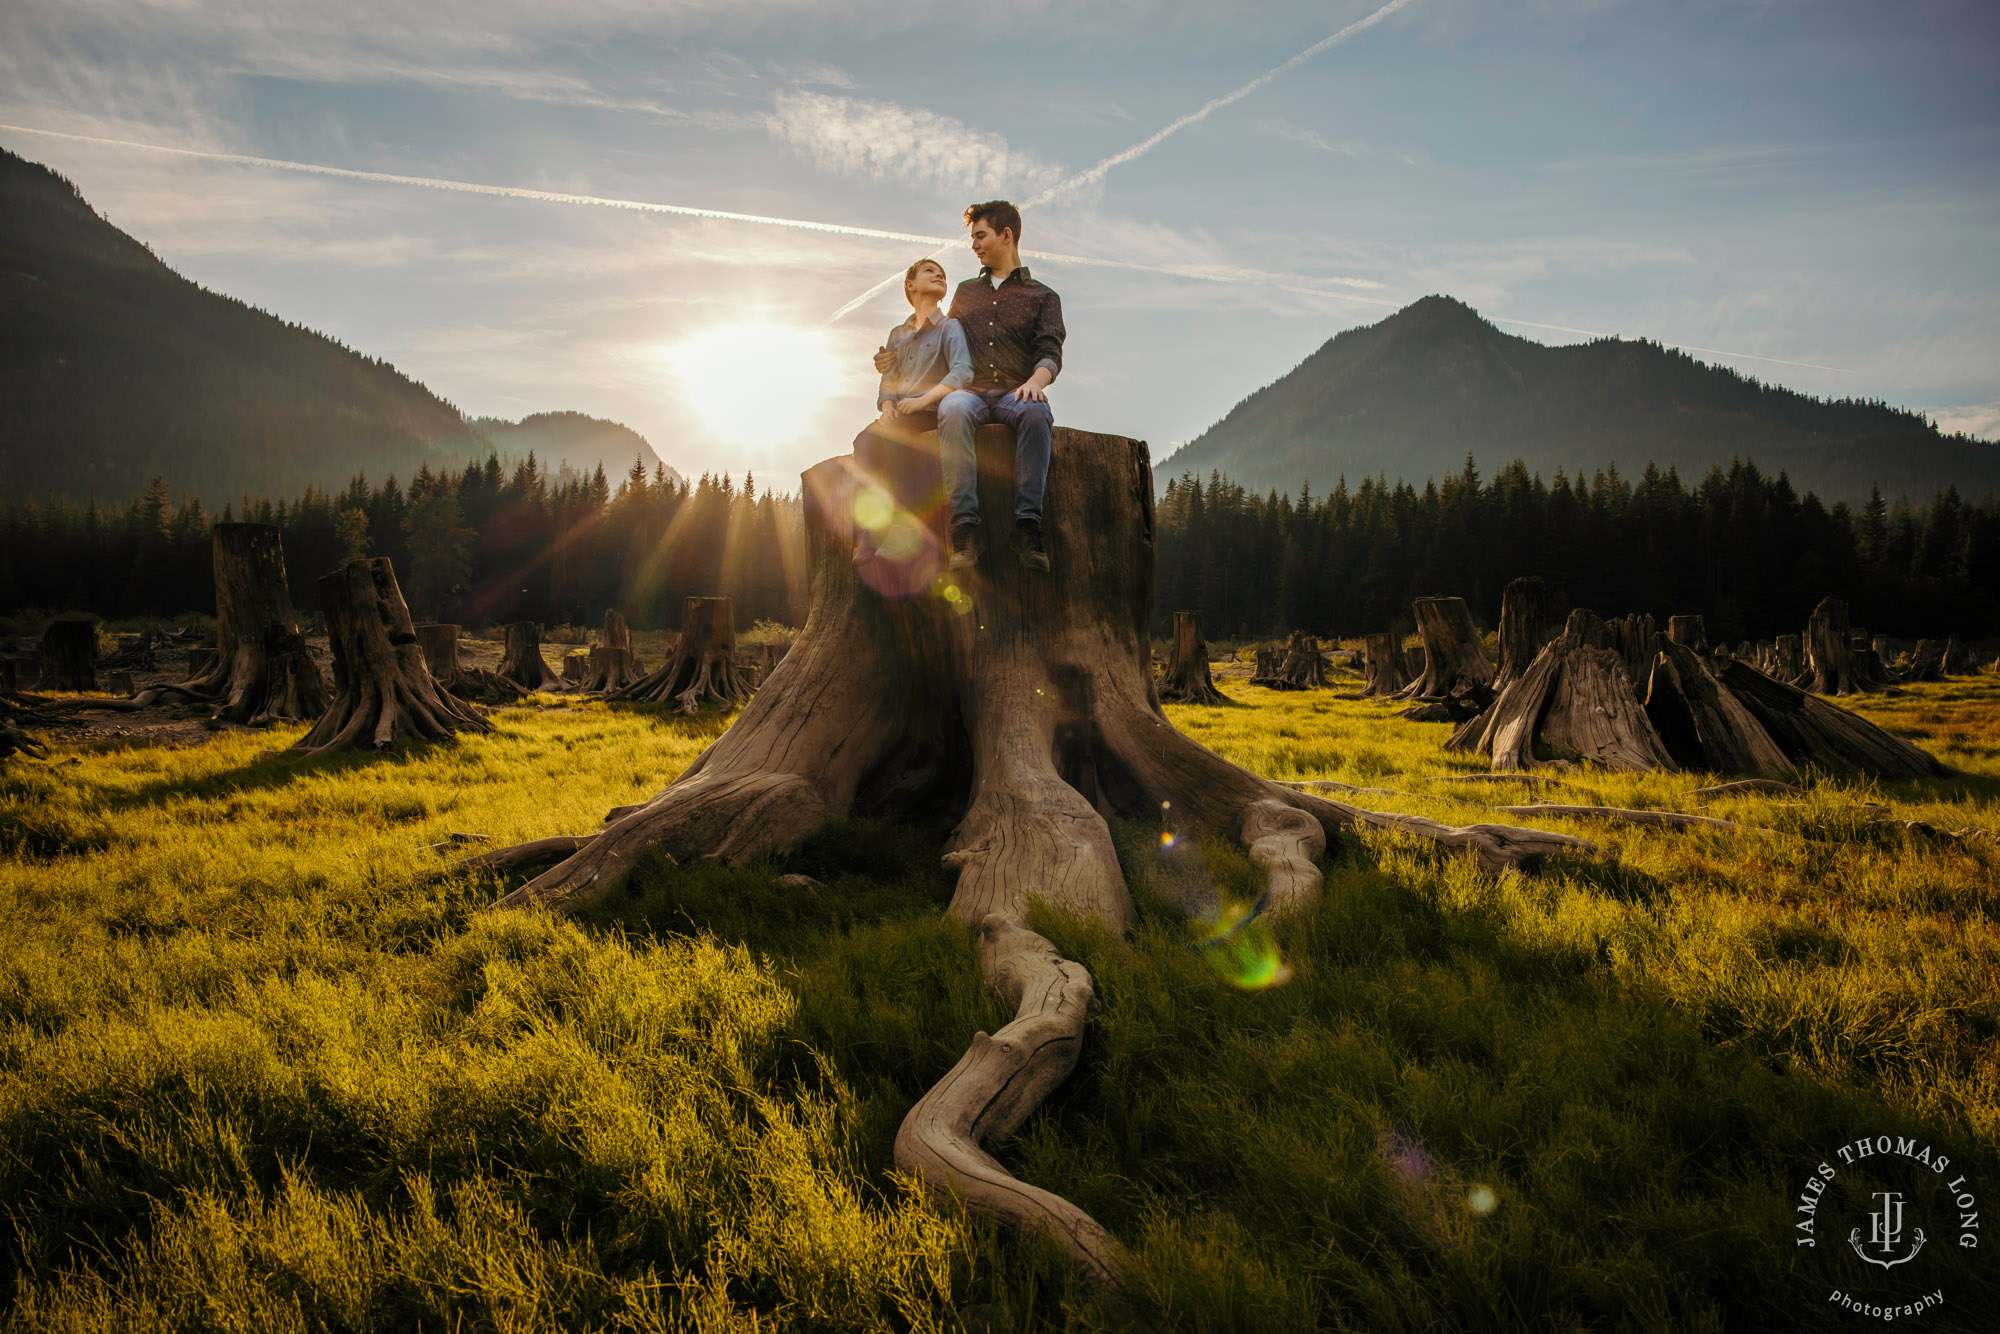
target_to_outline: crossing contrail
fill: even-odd
[[[1204,120],[1216,111],[1240,101],[1329,49],[1364,31],[1409,4],[1413,0],[1391,0],[1388,4],[1336,32],[1254,79],[1229,92],[1211,100],[1195,111],[1172,122],[1147,139],[1049,187],[1028,201],[1030,206],[1046,203],[1072,190],[1101,180],[1110,170],[1142,156],[1179,131]]]
[[[1144,155],[1171,136],[1246,97],[1332,47],[1366,30],[1413,0],[1392,0],[1386,5],[1329,36],[1254,79],[1225,94],[1210,100],[1197,110],[1175,120],[1145,140],[1051,186],[1026,201],[1027,208],[1045,204],[1073,190],[1101,181],[1112,169]],[[899,272],[881,280],[837,310],[828,321],[838,322],[896,282],[902,276]],[[949,246],[942,246],[926,258],[934,258]]]
[[[679,205],[340,168],[283,159],[191,149],[0,123],[0,131],[40,135],[59,139],[329,177],[524,200],[621,209],[797,229],[931,246],[933,256],[964,242],[964,237],[949,237]],[[1240,267],[1155,265],[1036,250],[1022,250],[1025,258],[1235,285],[1265,286],[1272,290],[1399,310],[1406,302],[1350,291],[1328,290],[1327,283],[1348,287],[1379,287],[1368,280],[1344,278],[1318,279]],[[1676,343],[1665,344],[1687,351],[1848,374],[1853,371],[1813,363]],[[1596,337],[1613,336],[1597,331],[1488,315],[1493,322]],[[901,269],[867,295],[901,278]],[[865,295],[840,313],[858,306]]]

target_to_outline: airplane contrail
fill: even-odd
[[[0,124],[0,130],[42,135],[72,141],[142,150],[191,158],[262,167],[339,178],[534,201],[586,205],[755,224],[939,246],[949,243],[950,238],[816,221],[749,214],[690,206],[484,184],[437,178],[363,171],[295,161],[183,148],[5,124]]]
[[[0,131],[35,134],[59,139],[324,176],[524,200],[605,207],[756,224],[929,245],[932,257],[965,242],[963,237],[947,237],[670,204],[347,169],[290,160],[191,149],[0,123]],[[1053,262],[1116,269],[1234,285],[1262,285],[1291,293],[1399,310],[1406,302],[1333,290],[1315,284],[1327,282],[1349,286],[1380,286],[1364,279],[1339,278],[1312,280],[1297,276],[1236,267],[1155,265],[1025,249],[1022,256]],[[1800,361],[1667,342],[1686,351],[1848,374],[1849,370]],[[1603,332],[1489,315],[1493,322],[1599,337],[1614,336]],[[868,295],[901,277],[901,269]]]
[[[1409,4],[1413,0],[1391,0],[1388,4],[1336,32],[1254,79],[1227,93],[1210,100],[1197,110],[1172,122],[1147,139],[1049,187],[1028,201],[1030,206],[1046,203],[1076,188],[1099,181],[1112,169],[1144,155],[1169,137],[1259,90],[1325,51],[1364,31]]]

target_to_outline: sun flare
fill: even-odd
[[[872,382],[875,372],[864,362],[857,367],[842,366],[829,331],[758,322],[744,322],[705,329],[666,348],[666,360],[683,401],[710,433],[715,444],[742,450],[771,450],[795,444],[814,428],[822,409],[858,376]]]

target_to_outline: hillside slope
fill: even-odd
[[[477,417],[471,424],[504,456],[518,458],[533,452],[553,477],[565,466],[587,478],[600,464],[614,487],[629,471],[636,458],[650,475],[663,461],[644,436],[625,425],[572,411],[537,413],[513,422],[498,418]],[[683,479],[677,470],[666,464],[668,477],[677,483]]]
[[[99,217],[69,182],[46,168],[0,149],[0,493],[29,499],[49,493],[114,501],[139,493],[153,474],[218,502],[242,493],[295,494],[307,484],[337,485],[356,473],[410,475],[422,460],[439,465],[486,454],[486,445],[456,409],[387,364],[182,278],[139,242]]]
[[[1861,501],[1878,481],[1886,495],[1923,499],[1950,484],[1972,499],[2000,488],[2000,446],[1938,432],[1919,415],[1874,403],[1820,400],[1754,380],[1649,342],[1607,339],[1557,348],[1503,333],[1456,299],[1432,295],[1378,323],[1340,333],[1284,377],[1246,398],[1219,422],[1157,465],[1159,478],[1217,470],[1254,489],[1292,490],[1308,479],[1317,490],[1379,474],[1415,482],[1459,472],[1469,452],[1488,474],[1517,457],[1547,478],[1559,467],[1587,475],[1612,463],[1634,477],[1650,462],[1676,467],[1691,484],[1713,466],[1741,456],[1831,500]]]

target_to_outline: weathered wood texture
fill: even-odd
[[[855,468],[845,457],[817,465],[803,477],[812,598],[807,623],[784,662],[729,729],[652,801],[619,812],[571,856],[500,900],[498,905],[567,908],[622,892],[648,856],[745,862],[786,850],[828,823],[862,811],[891,818],[958,817],[943,856],[957,880],[948,912],[978,931],[988,980],[1018,1008],[1015,1023],[975,1047],[905,1123],[896,1162],[924,1182],[1006,1222],[1051,1236],[1090,1274],[1116,1267],[1102,1229],[1063,1202],[1012,1181],[983,1148],[1013,1129],[1073,1061],[1089,979],[1025,926],[1031,902],[1043,900],[1121,931],[1134,917],[1107,820],[1163,818],[1238,839],[1271,880],[1271,911],[1301,911],[1320,890],[1315,858],[1329,840],[1365,827],[1396,830],[1470,853],[1492,871],[1592,849],[1581,840],[1503,826],[1449,827],[1427,819],[1370,812],[1285,787],[1240,769],[1176,733],[1158,707],[1148,641],[1155,536],[1150,458],[1138,441],[1059,428],[1042,517],[1054,570],[1035,574],[1000,549],[930,593],[888,598],[861,581],[851,558]],[[1012,493],[1013,441],[1004,428],[978,435],[979,484],[987,513],[1005,513]]]
[[[1474,688],[1489,688],[1496,670],[1486,657],[1479,635],[1463,599],[1455,597],[1417,598],[1412,605],[1425,654],[1423,671],[1398,697],[1423,700],[1442,700]]]
[[[1801,767],[1810,764],[1830,769],[1862,773],[1889,779],[1948,776],[1953,772],[1929,753],[1850,712],[1795,687],[1788,686],[1739,663],[1727,668],[1720,681],[1759,723],[1792,763]]]
[[[1527,672],[1505,690],[1483,714],[1462,726],[1446,744],[1446,749],[1492,755],[1494,771],[1529,770],[1545,763],[1586,761],[1615,769],[1643,771],[1678,769],[1637,696],[1612,630],[1586,609],[1571,612],[1562,634],[1542,649]]]
[[[348,748],[382,750],[405,738],[440,740],[465,732],[485,733],[491,726],[470,706],[442,690],[429,671],[389,560],[381,557],[355,561],[317,581],[333,654],[334,691],[331,703],[314,728],[292,748],[310,754]]]
[[[523,692],[562,689],[562,682],[558,674],[550,668],[541,652],[540,627],[532,621],[519,621],[506,625],[503,658],[498,674]]]
[[[639,681],[629,627],[623,615],[614,609],[606,609],[600,645],[593,646],[582,681],[583,689],[595,693],[608,693],[621,690]]]
[[[215,717],[234,723],[306,721],[322,717],[328,705],[328,686],[305,644],[290,595],[280,532],[274,525],[254,523],[217,524],[213,530],[212,555],[216,595],[216,651],[182,683],[157,687],[138,696],[142,706],[173,698],[211,706]]]
[[[1492,686],[1498,692],[1526,672],[1541,648],[1546,617],[1546,597],[1543,581],[1538,577],[1530,576],[1512,580],[1503,591],[1499,631],[1499,664]]]
[[[1159,697],[1163,700],[1206,705],[1221,705],[1231,702],[1215,687],[1211,674],[1207,648],[1201,632],[1199,612],[1191,610],[1175,612],[1172,638],[1167,659],[1158,687]]]
[[[1804,638],[1808,680],[1802,686],[1816,694],[1840,696],[1867,692],[1870,688],[1856,677],[1852,663],[1852,639],[1847,605],[1843,600],[1829,597],[1820,602],[1809,619]]]
[[[623,688],[609,693],[606,698],[617,700],[669,702],[691,715],[710,702],[727,708],[750,698],[754,690],[750,674],[736,663],[732,602],[729,598],[690,597],[686,601],[682,626],[664,666]]]
[[[1676,615],[1669,618],[1667,637],[1671,642],[1681,645],[1697,653],[1706,655],[1709,651],[1703,616],[1697,615]]]
[[[1405,659],[1397,636],[1384,632],[1366,636],[1364,640],[1364,667],[1365,685],[1360,695],[1371,698],[1385,698],[1397,696],[1408,686],[1409,680],[1405,670]]]
[[[518,700],[523,692],[506,678],[490,670],[466,666],[459,654],[460,625],[451,623],[421,623],[414,627],[428,669],[439,686],[458,698],[488,703],[506,703]]]
[[[1684,769],[1773,777],[1791,770],[1791,763],[1763,728],[1731,692],[1721,686],[1708,663],[1684,646],[1662,637],[1649,680],[1645,708],[1671,757]]]

